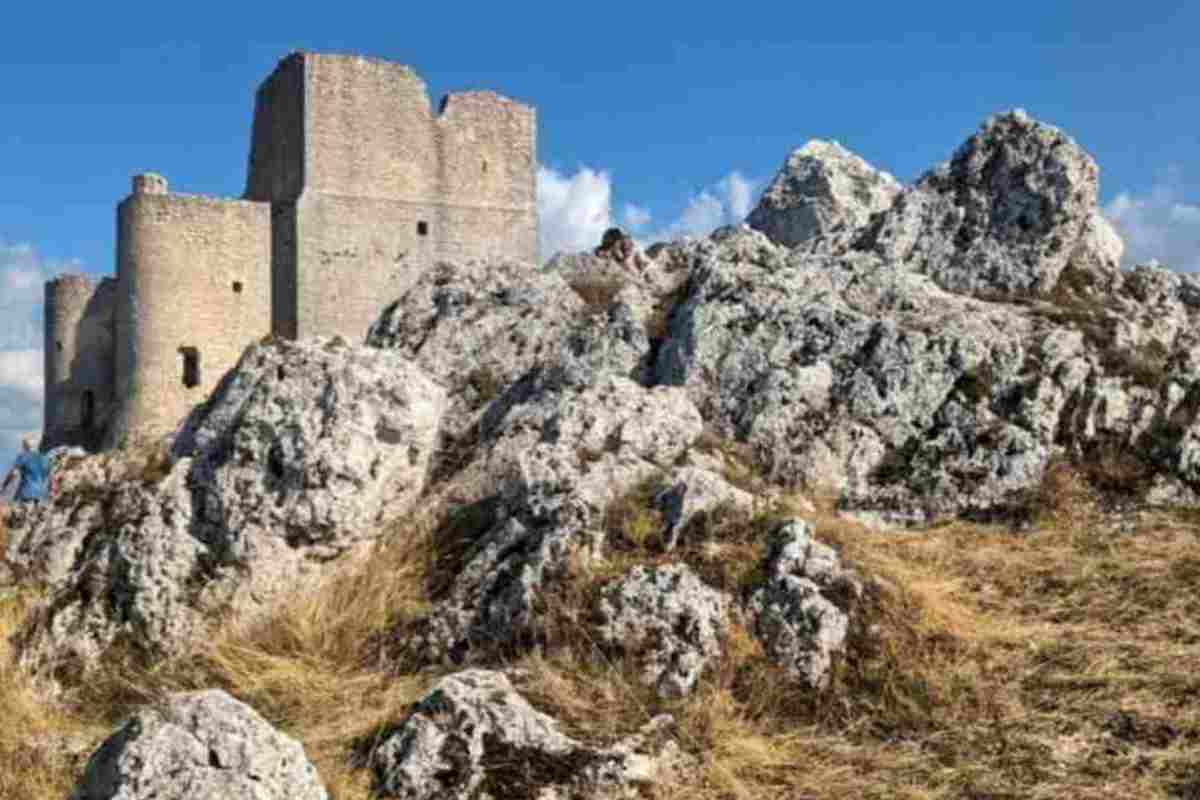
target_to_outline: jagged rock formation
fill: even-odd
[[[5,562],[14,580],[43,582],[51,592],[18,637],[23,658],[69,681],[118,641],[132,642],[154,657],[178,653],[225,614],[252,621],[292,591],[306,588],[383,535],[388,522],[422,508],[438,512],[420,609],[378,635],[398,669],[502,665],[512,657],[577,650],[626,662],[663,699],[692,693],[707,672],[725,680],[729,661],[754,636],[788,692],[826,692],[839,656],[868,640],[887,586],[818,541],[813,525],[770,503],[787,488],[834,490],[841,511],[874,522],[919,522],[955,515],[1023,521],[1055,461],[1069,462],[1110,501],[1200,502],[1200,280],[1154,268],[1118,269],[1122,244],[1096,209],[1097,168],[1064,134],[1016,112],[992,118],[950,160],[907,188],[837,146],[814,142],[791,156],[745,227],[726,228],[700,240],[641,248],[616,231],[594,253],[557,257],[545,271],[515,263],[440,264],[421,277],[372,327],[366,348],[333,341],[256,344],[166,449],[132,450],[97,458],[63,454],[56,499],[42,508],[18,510]],[[681,762],[653,731],[615,747],[585,745],[529,705],[499,672],[470,670],[450,675],[383,738],[370,757],[380,792],[397,797],[625,797]]]
[[[837,143],[814,140],[792,153],[768,187],[747,219],[747,224],[788,248],[819,243],[827,246],[839,241],[844,244],[870,222],[872,215],[889,208],[902,188],[890,174],[878,171]]]
[[[781,665],[787,673],[811,688],[821,688],[827,684],[834,657],[844,651],[854,608],[864,592],[863,581],[844,566],[833,549],[813,539],[813,525],[794,519],[773,532],[766,561],[767,582],[755,591],[748,604],[754,618],[754,629],[770,658]]]
[[[685,565],[668,565],[659,567],[636,567],[603,592],[598,607],[600,641],[618,653],[641,654],[644,680],[662,697],[683,697],[691,691],[708,664],[720,655],[722,639],[727,622],[727,599],[719,592],[706,585]]]
[[[1191,498],[1200,481],[1195,465],[1197,315],[1200,281],[1147,266],[1128,273],[1116,269],[1120,248],[1096,210],[1096,165],[1070,138],[1017,112],[993,118],[945,165],[902,194],[845,245],[787,248],[750,229],[727,229],[682,248],[691,265],[686,294],[671,314],[668,337],[658,353],[655,381],[686,387],[710,426],[753,447],[761,465],[775,482],[830,487],[844,495],[844,505],[878,518],[919,521],[940,515],[1006,513],[1038,484],[1049,460],[1062,456],[1101,469],[1108,459],[1124,459],[1130,493],[1155,498]]]
[[[254,710],[219,690],[171,695],[163,704],[140,709],[94,753],[71,800],[194,800],[198,798],[245,798],[249,800],[325,800],[328,796],[301,745],[293,739],[277,732]]]
[[[900,194],[894,206],[872,223],[857,246],[931,276],[942,288],[961,293],[988,291],[1014,295],[1050,292],[1069,263],[1112,271],[1117,269],[1121,251],[1105,252],[1115,245],[1097,209],[1099,167],[1074,141],[1056,128],[1034,121],[1020,110],[990,118],[947,162],[925,175],[914,188]]]
[[[359,551],[380,535],[383,520],[404,514],[424,487],[446,392],[413,365],[392,353],[347,345],[338,339],[300,343],[279,341],[252,346],[176,445],[176,460],[154,447],[140,460],[130,453],[90,457],[63,471],[55,500],[29,512],[15,528],[8,556],[27,577],[47,583],[51,594],[24,630],[26,658],[51,666],[94,667],[98,655],[120,638],[156,654],[172,652],[226,611],[249,619],[298,586],[321,575],[328,564]]]
[[[474,545],[434,609],[422,651],[446,655],[458,664],[472,657],[472,651],[487,652],[522,641],[529,645],[539,641],[540,598],[563,576],[571,559],[601,557],[605,546],[602,519],[609,504],[642,481],[671,466],[701,434],[701,418],[681,390],[670,388],[645,389],[630,380],[571,361],[529,373],[490,406],[484,416],[476,461],[461,480],[487,497],[485,517],[474,533]]]
[[[642,797],[640,790],[681,768],[686,760],[675,744],[662,736],[673,721],[668,717],[654,718],[642,731],[609,748],[589,746],[562,733],[558,721],[534,709],[513,687],[504,673],[484,670],[468,670],[445,677],[415,707],[409,716],[373,752],[371,758],[381,796],[416,800],[464,799],[497,800],[512,797],[533,797],[551,800],[588,797],[599,800]]]

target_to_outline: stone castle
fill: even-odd
[[[384,305],[398,297],[434,260],[494,257],[535,261],[537,244],[535,180],[536,120],[534,108],[485,91],[449,94],[434,112],[424,82],[406,66],[357,56],[294,53],[284,58],[257,91],[244,198],[236,200],[170,193],[165,178],[150,173],[134,176],[132,191],[117,207],[116,277],[96,281],[79,275],[64,275],[46,284],[44,449],[65,444],[99,448],[115,446],[131,435],[161,435],[174,429],[236,363],[246,345],[269,334],[289,338],[339,334],[360,341]]]

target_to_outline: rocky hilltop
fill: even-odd
[[[674,713],[655,714],[601,735],[580,721],[588,711],[560,704],[561,719],[534,706],[529,674],[547,659],[608,665],[647,707],[675,708],[712,683],[740,698],[751,664],[795,704],[836,695],[841,666],[883,651],[889,601],[903,607],[908,587],[844,556],[813,522],[818,509],[882,528],[967,519],[1027,528],[1040,516],[1048,482],[1069,469],[1081,496],[1112,508],[1195,504],[1200,486],[1199,281],[1152,266],[1121,270],[1122,243],[1097,210],[1098,166],[1069,136],[1018,111],[991,118],[945,162],[908,187],[834,143],[812,142],[790,155],[745,224],[696,241],[642,247],[613,231],[594,253],[562,254],[540,269],[521,263],[440,263],[384,311],[360,345],[334,340],[257,343],[169,442],[135,444],[112,454],[56,453],[59,487],[50,504],[14,515],[1,575],[23,598],[10,649],[21,673],[55,688],[56,703],[78,703],[115,663],[153,675],[210,648],[223,636],[259,637],[302,599],[354,588],[368,631],[345,646],[348,665],[394,682],[425,676],[422,691],[366,737],[336,743],[378,796],[412,798],[627,797],[685,782],[714,756]],[[299,744],[228,693],[237,683],[153,679],[155,704],[140,709],[79,768],[78,800],[232,796],[326,798],[326,788]],[[367,611],[368,597],[408,580],[406,605]],[[391,575],[370,569],[386,550],[406,566]]]

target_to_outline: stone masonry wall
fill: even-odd
[[[119,206],[117,345],[116,381],[118,396],[124,399],[116,423],[109,432],[110,444],[118,443],[128,432],[155,435],[172,431],[197,403],[202,402],[239,358],[246,345],[270,332],[271,286],[270,263],[270,205],[165,193],[165,181],[160,190],[135,192]],[[185,386],[185,356],[181,348],[195,348],[199,357],[199,381],[193,386]]]
[[[338,334],[359,342],[379,313],[437,259],[490,256],[536,260],[536,210],[535,179],[536,117],[531,108],[486,91],[449,95],[438,114],[433,113],[424,82],[410,69],[398,64],[355,56],[295,54],[283,60],[258,93],[247,198],[273,202],[274,310],[272,332],[289,337]],[[303,160],[297,165],[291,143],[303,142]],[[302,108],[302,130],[280,130],[296,123],[296,108]],[[289,143],[285,148],[265,141],[272,139]]]
[[[133,193],[118,206],[118,277],[102,290],[69,281],[47,287],[46,444],[83,442],[78,427],[85,411],[83,392],[93,392],[97,416],[108,423],[103,443],[114,446],[132,433],[154,435],[169,432],[209,393],[250,342],[270,333],[292,338],[339,334],[360,342],[380,312],[438,259],[495,258],[536,261],[536,115],[532,108],[487,91],[450,94],[435,114],[424,82],[407,66],[358,56],[293,53],[282,60],[257,91],[244,201],[168,194],[166,180],[151,173],[135,176]],[[186,352],[199,355],[199,376],[194,385],[185,385]]]
[[[116,301],[116,282],[108,278],[98,280],[82,275],[62,275],[47,283],[45,289],[44,339],[45,379],[43,449],[68,444],[95,448],[100,444],[112,407],[114,396],[114,347],[113,326]]]

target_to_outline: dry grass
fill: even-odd
[[[617,503],[605,524],[615,545],[607,562],[577,563],[546,605],[560,624],[559,646],[512,662],[514,680],[537,707],[559,717],[574,735],[608,743],[633,731],[660,712],[675,715],[679,744],[697,759],[682,785],[656,787],[657,797],[708,800],[735,798],[977,800],[1200,797],[1200,527],[1195,514],[1164,513],[1122,517],[1097,513],[1085,484],[1067,468],[1055,468],[1032,500],[1038,507],[1029,531],[954,522],[922,531],[874,532],[822,510],[814,516],[819,536],[880,585],[860,607],[850,646],[827,692],[811,693],[786,681],[740,622],[729,631],[723,658],[687,700],[661,700],[639,683],[634,667],[595,647],[582,623],[603,584],[635,563],[685,560],[711,581],[735,592],[754,585],[766,533],[788,506],[773,506],[749,515],[716,514],[685,536],[677,553],[662,553],[645,485]],[[16,666],[0,637],[0,703],[9,724],[0,727],[0,797],[63,798],[91,749],[129,709],[168,690],[224,686],[304,743],[335,799],[368,798],[371,778],[361,756],[381,726],[398,719],[438,672],[412,672],[383,662],[379,635],[418,617],[478,536],[480,521],[465,511],[452,526],[415,525],[391,532],[389,546],[253,629],[227,631],[191,661],[146,667],[113,662],[101,682],[74,689],[57,702]],[[0,635],[12,631],[29,597],[0,599]]]

